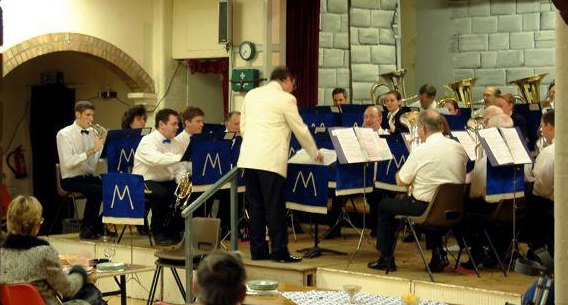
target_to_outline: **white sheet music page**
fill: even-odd
[[[299,164],[322,165],[327,166],[337,161],[337,155],[335,150],[325,149],[323,148],[318,150],[323,154],[323,163],[319,163],[318,161],[311,158],[305,149],[299,150],[293,157],[288,160],[288,163]]]
[[[516,128],[500,128],[501,133],[509,149],[515,164],[528,164],[533,163],[531,159],[522,143]]]
[[[451,131],[451,133],[458,141],[462,146],[466,152],[471,162],[477,159],[476,150],[476,144],[474,140],[472,138],[467,131]]]
[[[478,131],[480,136],[480,137],[484,138],[488,145],[498,164],[501,165],[513,163],[513,158],[503,138],[496,127],[484,129]]]
[[[392,159],[392,154],[385,139],[381,139],[376,131],[371,128],[354,128],[356,134],[358,138],[361,145],[365,151],[369,161],[382,161]]]
[[[336,137],[341,146],[345,157],[348,163],[355,163],[366,162],[367,158],[362,150],[359,142],[353,128],[337,128],[332,131],[332,135]]]

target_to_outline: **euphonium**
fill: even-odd
[[[540,84],[542,80],[547,74],[539,74],[528,77],[509,82],[509,84],[516,84],[519,88],[521,95],[515,95],[514,98],[522,101],[529,104],[536,103],[541,103],[540,96]]]
[[[469,79],[464,79],[457,82],[447,84],[445,87],[453,91],[454,96],[445,97],[440,99],[438,102],[438,107],[443,107],[446,102],[450,101],[454,101],[459,104],[460,102],[464,104],[471,109],[471,115],[473,116],[474,111],[473,110],[473,104],[474,106],[473,97],[473,91],[472,93],[473,85],[477,79],[474,78],[467,78]]]
[[[178,184],[175,191],[174,192],[174,196],[176,197],[176,201],[174,207],[174,211],[178,209],[181,203],[181,201],[187,198],[191,195],[192,191],[192,186],[191,177],[190,173],[186,173]],[[181,208],[185,208],[185,205],[184,207]]]
[[[404,83],[404,76],[407,70],[403,69],[399,69],[389,73],[381,74],[380,77],[386,82],[380,82],[376,83],[371,87],[370,94],[372,102],[376,104],[379,104],[382,95],[378,95],[377,89],[381,87],[386,87],[390,91],[394,90],[400,93],[402,98],[405,99],[406,95]]]
[[[98,138],[104,137],[107,133],[107,129],[98,124],[93,124],[91,123],[89,127],[95,134]]]
[[[411,138],[410,143],[411,141],[411,147],[412,149],[416,147],[420,144],[420,139],[418,131],[418,117],[419,119],[420,112],[416,111],[412,111],[404,113],[403,113],[400,118],[400,123],[408,127]]]

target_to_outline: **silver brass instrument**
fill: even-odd
[[[186,173],[178,184],[175,191],[174,192],[174,196],[176,197],[176,201],[174,207],[174,213],[179,208],[182,201],[190,196],[192,192],[192,186],[191,177],[190,173]],[[182,208],[182,209],[185,208],[185,204]]]
[[[476,80],[475,78],[467,78],[469,79],[464,79],[457,82],[447,84],[445,87],[449,89],[453,92],[454,96],[450,96],[441,98],[438,102],[438,107],[444,107],[445,103],[449,101],[454,101],[459,104],[460,102],[464,104],[471,109],[471,114],[472,118],[474,114],[473,105],[474,105],[473,96],[473,91],[472,93],[473,86]]]
[[[529,77],[516,80],[509,83],[510,84],[514,84],[518,86],[520,91],[521,95],[515,95],[514,98],[523,101],[523,103],[533,104],[534,103],[541,103],[540,94],[540,84],[542,80],[547,74],[540,74],[534,75]]]
[[[101,138],[107,135],[107,129],[98,124],[93,124],[91,123],[89,127],[95,134],[98,138]]]
[[[370,94],[372,102],[379,105],[382,95],[378,95],[377,89],[381,87],[386,87],[390,91],[394,90],[400,93],[403,100],[406,99],[406,95],[404,81],[404,76],[407,70],[403,69],[399,69],[389,73],[381,74],[380,76],[385,82],[377,82],[371,87]]]
[[[418,120],[420,113],[419,111],[411,111],[409,112],[403,113],[400,117],[400,123],[408,127],[410,134],[411,138],[410,142],[412,150],[420,144],[420,139],[418,131]]]
[[[414,95],[412,96],[407,98],[403,98],[401,101],[402,105],[407,105],[411,104],[416,101],[419,100],[419,96],[418,95]]]

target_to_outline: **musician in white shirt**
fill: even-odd
[[[156,130],[142,138],[135,154],[133,173],[143,176],[147,187],[151,191],[150,198],[150,207],[152,211],[151,231],[156,244],[167,244],[174,243],[180,240],[180,230],[183,230],[183,222],[180,215],[175,215],[170,227],[166,227],[166,222],[175,200],[174,192],[177,186],[176,179],[178,182],[187,170],[181,161],[185,148],[182,143],[175,138],[179,125],[177,112],[171,109],[162,109],[155,114],[155,126]]]
[[[269,83],[261,87],[249,91],[244,99],[241,114],[240,128],[243,138],[237,167],[245,169],[246,198],[249,205],[251,228],[251,259],[256,260],[270,259],[280,262],[296,262],[302,260],[290,255],[287,246],[288,239],[287,232],[285,198],[284,198],[290,138],[292,132],[311,157],[322,163],[324,157],[318,152],[315,142],[299,114],[295,98],[291,93],[294,88],[294,79],[287,67],[276,67],[271,74]],[[268,226],[271,244],[270,253],[265,237],[265,226]]]
[[[102,182],[100,178],[93,176],[106,138],[106,134],[99,137],[90,129],[94,118],[95,108],[89,101],[78,101],[75,106],[75,120],[73,124],[62,129],[58,132],[56,136],[61,175],[61,185],[64,190],[83,194],[87,199],[81,227],[80,238],[85,239],[97,239],[103,232],[102,220],[99,216],[100,207],[102,200]]]
[[[196,107],[189,106],[183,111],[182,116],[183,123],[184,129],[181,133],[176,136],[176,140],[180,142],[185,151],[189,145],[191,141],[191,137],[197,134],[201,134],[203,129],[204,123],[204,112],[200,108]],[[185,162],[183,163],[186,167],[186,172],[192,173],[192,162]]]
[[[410,198],[404,200],[387,198],[382,200],[379,205],[377,230],[378,234],[377,248],[381,253],[380,258],[376,261],[368,263],[368,267],[374,269],[385,269],[396,270],[393,249],[394,239],[398,221],[393,216],[398,215],[410,215],[414,216],[421,215],[432,202],[438,187],[446,183],[465,183],[467,155],[461,145],[455,141],[442,136],[443,123],[441,114],[434,110],[426,110],[420,114],[418,121],[419,136],[423,143],[412,151],[407,160],[396,176],[398,186],[410,186]],[[434,272],[440,272],[448,263],[445,252],[442,248],[441,234],[433,232],[427,232],[427,246],[432,249],[432,259],[428,266]]]
[[[497,96],[501,95],[501,93],[500,89],[495,86],[487,86],[484,88],[483,95],[483,99],[484,105],[480,108],[475,111],[472,117],[479,117],[484,116],[484,111],[487,107],[491,106],[495,106],[497,103],[496,98],[497,100]]]
[[[419,89],[419,95],[418,93],[419,100],[410,105],[410,107],[419,107],[421,112],[422,111],[430,109],[437,109],[437,104],[435,100],[436,95],[437,91],[434,86],[427,84],[423,84]]]

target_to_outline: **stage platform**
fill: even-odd
[[[311,259],[304,259],[301,263],[286,264],[269,261],[251,261],[248,242],[239,242],[239,249],[244,257],[249,279],[266,278],[295,284],[342,290],[343,283],[360,284],[363,292],[376,293],[386,295],[399,296],[405,293],[413,292],[423,299],[437,300],[453,304],[488,304],[503,305],[506,301],[516,304],[520,304],[521,295],[532,282],[533,278],[511,272],[506,278],[499,269],[491,270],[480,268],[481,276],[458,274],[449,269],[442,273],[434,273],[435,283],[430,282],[419,254],[414,243],[399,243],[396,250],[396,261],[398,270],[387,275],[382,271],[367,269],[367,262],[377,259],[378,253],[374,247],[375,240],[368,237],[364,240],[360,250],[355,252],[360,237],[355,231],[344,228],[343,237],[330,240],[322,240],[320,247],[346,252],[344,256],[327,254]],[[51,243],[61,254],[80,253],[99,258],[103,257],[104,247],[114,246],[116,250],[115,261],[129,262],[153,266],[155,259],[152,253],[165,247],[150,247],[147,237],[133,233],[132,237],[127,233],[119,245],[107,245],[101,239],[96,241],[81,241],[76,234],[53,235],[48,238]],[[147,299],[153,272],[145,272],[132,277],[127,286],[128,296],[137,299]],[[166,301],[184,303],[170,272],[166,270],[156,295]],[[297,235],[297,241],[290,231],[289,249],[293,252],[313,245],[312,237],[306,233]],[[97,284],[103,291],[117,289],[112,279],[101,279]],[[353,262],[348,265],[349,258],[355,253]],[[179,269],[182,280],[186,274]],[[307,233],[309,229],[306,224],[303,228]],[[224,245],[228,247],[230,242],[226,241]],[[450,264],[455,263],[450,256]]]

